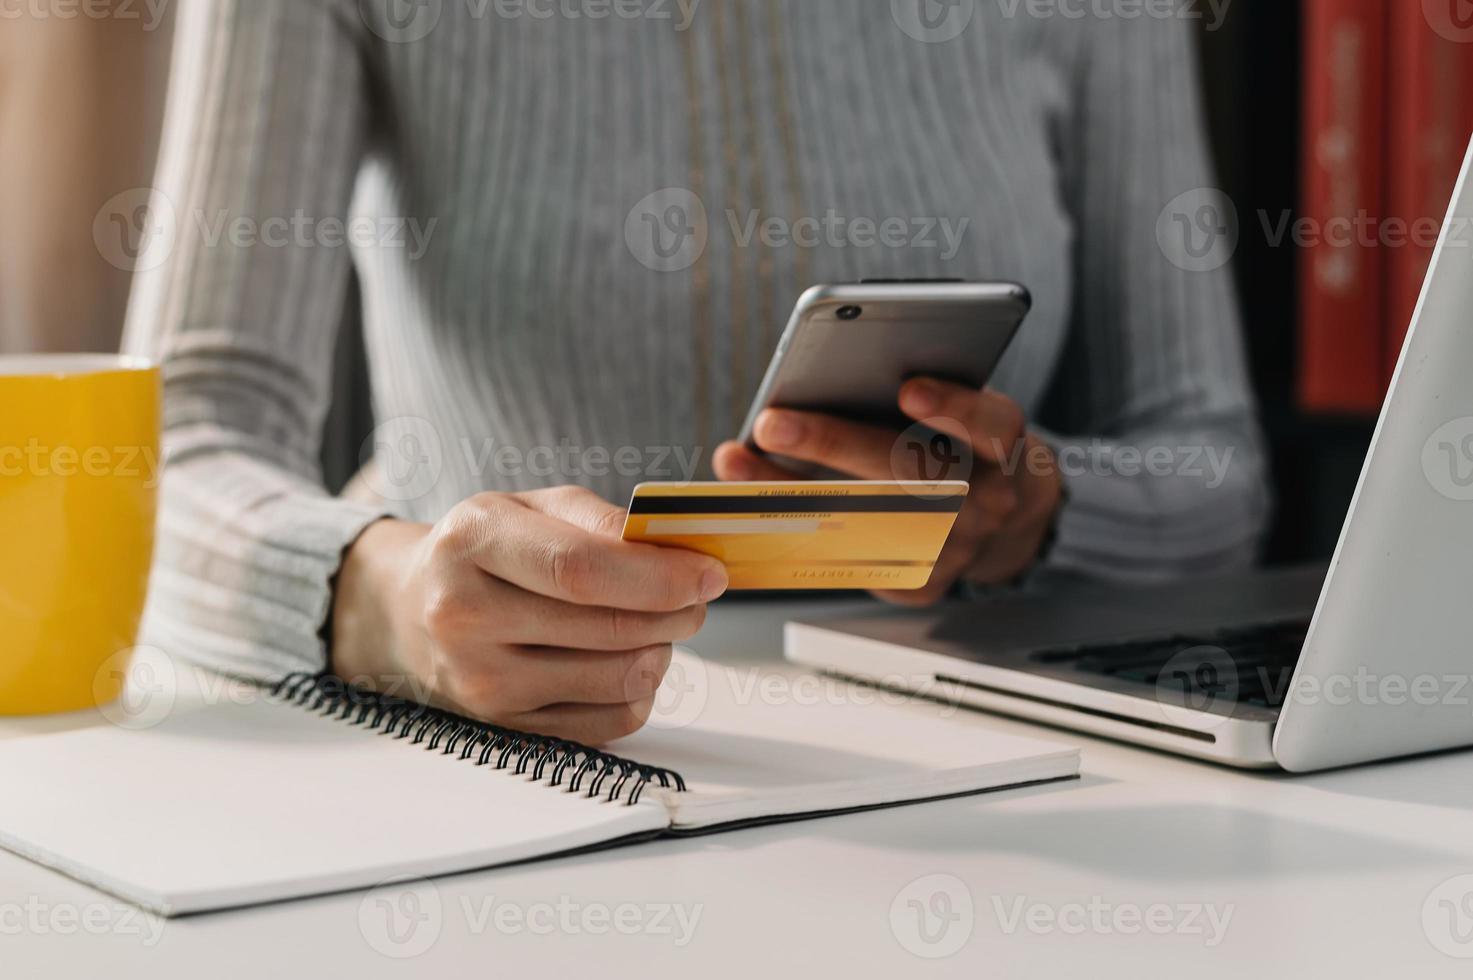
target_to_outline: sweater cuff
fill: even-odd
[[[1153,472],[1149,447],[1044,436],[1059,458],[1066,499],[1057,517],[1053,539],[1042,569],[1121,580],[1145,582],[1250,564],[1256,553],[1257,540],[1265,523],[1268,504],[1255,453],[1247,446],[1242,453],[1195,456],[1197,449],[1159,460]],[[1196,434],[1180,441],[1190,447],[1213,444]]]
[[[391,515],[379,507],[314,494],[288,493],[259,499],[223,520],[218,511],[208,515],[189,505],[191,493],[165,479],[167,504],[161,511],[157,550],[142,635],[144,641],[215,671],[268,682],[293,672],[321,672],[328,665],[324,628],[332,607],[334,582],[347,550],[368,525]]]

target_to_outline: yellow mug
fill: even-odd
[[[161,382],[159,369],[145,361],[118,355],[0,355],[0,715],[27,715],[77,710],[106,704],[119,696],[143,611],[154,538],[158,486],[160,475]]]

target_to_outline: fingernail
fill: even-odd
[[[703,573],[700,585],[700,592],[701,602],[709,602],[718,598],[726,592],[729,584],[728,576],[723,566],[715,566]]]
[[[904,410],[913,416],[924,416],[934,414],[939,410],[940,404],[939,394],[933,386],[924,382],[912,382],[906,389],[903,396]]]
[[[786,413],[770,412],[766,417],[763,429],[765,437],[764,441],[771,448],[795,447],[801,442],[803,434],[803,425],[794,417]]]

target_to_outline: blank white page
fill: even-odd
[[[667,827],[668,813],[654,798],[633,806],[597,801],[438,752],[285,704],[263,700],[247,705],[225,703],[176,714],[152,729],[130,731],[109,727],[23,739],[0,747],[0,845],[142,906],[167,914],[187,913],[379,884],[394,875],[440,875],[558,853]]]
[[[681,773],[691,792],[680,794],[651,788],[645,792],[665,799],[673,814],[673,829],[694,830],[723,823],[890,804],[1078,775],[1079,750],[1058,743],[995,733],[981,716],[962,709],[787,668],[732,668],[704,661],[682,652],[673,660],[649,727],[608,747],[615,754]]]

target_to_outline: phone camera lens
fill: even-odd
[[[857,306],[843,306],[837,309],[836,314],[837,318],[843,321],[850,321],[857,320],[862,314],[862,308]]]

